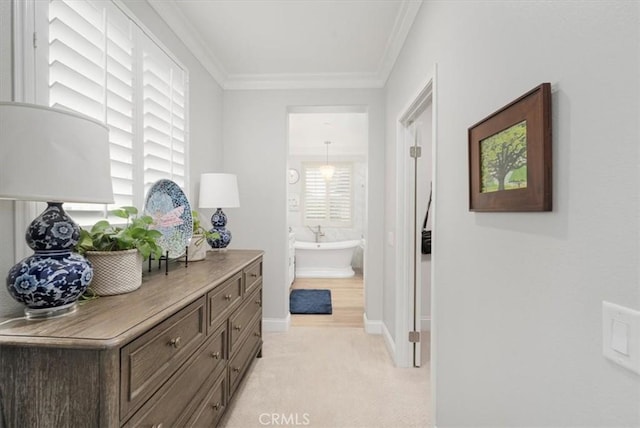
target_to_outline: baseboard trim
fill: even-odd
[[[373,321],[368,319],[366,313],[364,313],[363,316],[363,320],[365,331],[366,333],[371,334],[378,334],[376,335],[382,334],[382,327],[383,325],[381,321]]]
[[[291,315],[287,314],[286,318],[263,318],[262,325],[263,331],[268,332],[286,332],[289,330],[291,322]]]
[[[384,342],[389,354],[393,361],[394,365],[398,366],[395,343],[392,337],[385,324],[382,324],[382,333],[384,340]]]

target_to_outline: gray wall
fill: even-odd
[[[380,322],[382,317],[382,290],[383,201],[383,152],[384,118],[382,90],[337,90],[282,90],[226,91],[224,95],[224,166],[226,171],[238,174],[241,208],[228,210],[229,228],[234,235],[231,248],[259,248],[265,250],[264,285],[264,305],[265,329],[278,330],[285,329],[288,315],[288,297],[287,184],[287,159],[288,155],[287,138],[287,108],[294,106],[367,106],[369,115],[368,185],[370,190],[367,202],[368,208],[368,229],[365,274],[365,295],[368,319]]]
[[[437,190],[434,250],[434,373],[436,409],[435,422],[438,427],[488,426],[498,427],[551,426],[640,426],[640,377],[602,358],[601,301],[606,300],[640,310],[639,266],[639,156],[639,2],[495,1],[455,2],[425,1],[387,85],[387,194],[385,220],[388,232],[394,232],[395,147],[395,120],[437,66]],[[553,213],[474,213],[468,212],[467,128],[542,82],[553,83]],[[385,290],[393,291],[394,262],[385,256]],[[384,314],[385,324],[395,317],[392,304]]]

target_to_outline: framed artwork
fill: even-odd
[[[550,83],[543,83],[468,129],[469,169],[469,211],[481,212],[552,211],[551,99]]]

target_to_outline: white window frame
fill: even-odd
[[[307,189],[307,171],[311,169],[318,170],[326,163],[318,162],[302,162],[302,217],[303,225],[314,227],[319,225],[323,227],[340,228],[352,228],[354,220],[354,168],[352,162],[330,162],[336,169],[336,173],[339,168],[348,170],[350,185],[348,198],[349,208],[349,216],[348,220],[332,220],[330,217],[330,208],[332,204],[332,195],[329,188],[326,189],[324,197],[325,201],[325,214],[323,218],[315,218],[311,219],[307,218],[307,202],[308,198]],[[326,181],[330,182],[335,179],[335,177]]]

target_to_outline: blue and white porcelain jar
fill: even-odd
[[[62,310],[71,307],[86,290],[93,277],[93,269],[91,263],[84,257],[72,251],[79,240],[80,230],[77,224],[62,210],[62,203],[50,202],[44,212],[34,220],[27,229],[26,240],[35,253],[12,267],[7,276],[6,283],[10,295],[16,300],[26,305],[25,313],[36,318],[41,311],[46,314],[48,309]]]

